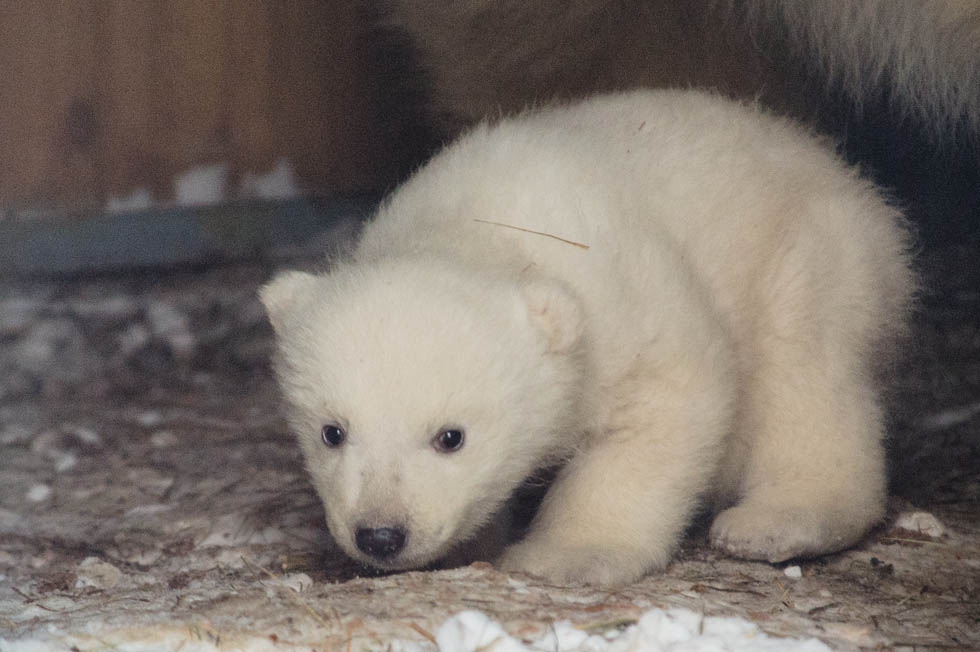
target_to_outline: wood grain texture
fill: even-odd
[[[244,173],[269,171],[281,156],[290,159],[305,190],[323,195],[369,190],[384,184],[392,172],[378,109],[379,84],[369,64],[371,45],[354,2],[246,0],[86,1],[46,0],[33,3],[0,3],[0,154],[0,207],[55,213],[90,211],[103,205],[107,197],[146,187],[159,202],[171,200],[173,176],[196,165],[227,162],[232,193]]]

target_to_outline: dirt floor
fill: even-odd
[[[525,577],[505,576],[484,563],[461,569],[377,576],[346,561],[328,539],[318,502],[305,479],[299,456],[277,411],[277,396],[268,365],[272,339],[254,290],[273,271],[270,264],[239,264],[197,269],[80,278],[0,281],[0,652],[51,649],[85,652],[106,649],[254,650],[433,649],[432,634],[447,617],[465,608],[483,611],[521,639],[532,638],[562,618],[593,632],[624,628],[650,607],[682,606],[709,615],[742,615],[773,635],[819,638],[836,649],[980,649],[980,268],[975,250],[950,245],[922,257],[928,286],[907,356],[896,373],[891,450],[894,499],[890,520],[853,551],[782,567],[729,559],[705,545],[702,532],[695,530],[668,571],[618,591],[553,587]]]

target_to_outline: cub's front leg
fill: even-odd
[[[581,583],[605,586],[624,585],[665,566],[714,474],[724,449],[724,437],[731,427],[735,390],[730,353],[720,332],[714,341],[660,346],[651,351],[657,358],[639,366],[620,387],[609,427],[567,463],[547,495],[525,539],[507,549],[498,562],[503,569],[524,572],[561,584]]]

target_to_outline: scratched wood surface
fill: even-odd
[[[888,520],[852,550],[799,564],[797,574],[773,565],[731,559],[706,546],[703,531],[693,531],[669,569],[616,592],[557,586],[481,566],[378,577],[344,558],[326,532],[320,503],[306,479],[301,456],[278,411],[279,397],[268,365],[274,343],[254,291],[272,273],[269,266],[250,264],[191,270],[0,282],[0,650],[76,649],[82,652],[163,648],[205,652],[224,650],[433,650],[429,637],[448,616],[467,608],[486,612],[518,638],[533,639],[563,618],[593,633],[626,626],[651,607],[682,607],[710,615],[739,615],[775,636],[816,636],[837,649],[980,649],[980,298],[974,250],[959,245],[932,252],[922,260],[928,283],[906,357],[896,371],[891,462],[893,500]],[[934,515],[946,529],[933,530],[921,512]],[[921,513],[902,524],[899,513]],[[318,257],[304,262],[310,269],[322,264]]]

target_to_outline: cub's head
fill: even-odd
[[[522,282],[449,264],[402,261],[370,265],[346,265],[325,276],[289,271],[278,276],[260,291],[278,340],[277,373],[312,480],[323,501],[331,534],[350,556],[375,566],[393,569],[417,567],[439,559],[473,535],[502,507],[512,493],[535,469],[568,453],[583,429],[581,340],[582,312],[568,288],[549,281]]]

